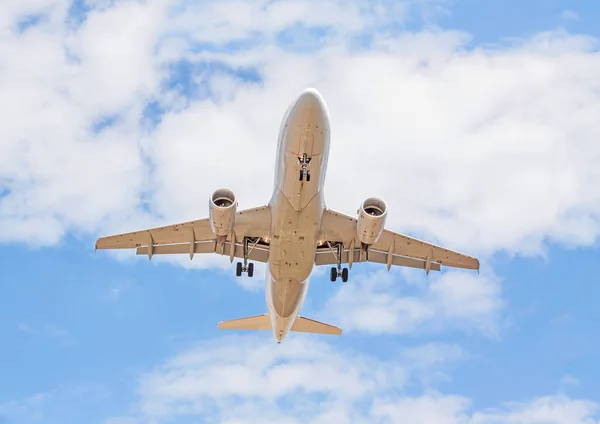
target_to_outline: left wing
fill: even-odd
[[[357,219],[331,210],[325,210],[323,217],[320,239],[327,241],[331,244],[342,244],[342,263],[347,263],[351,267],[353,262],[373,262],[386,264],[389,271],[392,265],[425,269],[428,274],[430,270],[439,271],[442,265],[450,267],[479,270],[479,260],[473,257],[438,246],[404,235],[384,229],[379,239],[364,252],[356,235]],[[336,264],[336,251],[330,246],[318,247],[315,261],[315,265]]]
[[[155,228],[99,238],[96,243],[96,249],[120,249],[135,248],[138,255],[146,253],[150,259],[154,254],[189,254],[191,259],[197,253],[217,253],[230,256],[232,262],[234,257],[243,258],[243,244],[245,237],[254,240],[249,251],[248,259],[260,262],[268,262],[269,245],[263,241],[269,235],[270,221],[270,210],[268,206],[258,208],[243,210],[236,213],[232,234],[227,237],[224,243],[218,243],[208,218]]]

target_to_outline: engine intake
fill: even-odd
[[[231,190],[225,189],[218,189],[211,195],[209,203],[209,210],[210,222],[212,230],[217,237],[227,237],[233,230],[237,206],[235,194]]]
[[[357,223],[357,234],[358,238],[363,245],[369,246],[375,243],[381,235],[384,229],[387,216],[387,204],[382,200],[374,197],[366,200],[362,203],[359,212]]]

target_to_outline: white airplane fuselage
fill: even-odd
[[[274,191],[269,204],[271,211],[270,248],[266,279],[266,299],[273,332],[277,342],[281,342],[286,336],[299,313],[306,296],[308,288],[308,279],[314,266],[314,262],[325,204],[323,190],[330,144],[330,122],[328,110],[320,94],[315,89],[308,89],[303,91],[287,110],[282,122],[279,134],[276,164]],[[307,182],[306,174],[301,178],[303,157],[306,171],[311,175]]]

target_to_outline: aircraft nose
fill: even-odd
[[[296,103],[296,108],[301,109],[307,108],[310,109],[318,109],[322,110],[325,109],[325,104],[322,96],[316,89],[312,88],[308,88],[303,90],[298,99]]]

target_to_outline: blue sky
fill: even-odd
[[[597,169],[600,59],[594,42],[600,35],[600,6],[587,1],[478,1],[468,0],[417,2],[407,10],[382,0],[383,15],[336,1],[321,1],[317,17],[301,1],[285,1],[280,9],[251,1],[240,15],[232,2],[175,2],[167,8],[161,3],[126,0],[75,7],[61,0],[46,0],[35,6],[0,5],[0,55],[13,58],[12,66],[0,71],[0,88],[12,101],[0,103],[7,125],[0,132],[0,263],[3,306],[0,311],[0,423],[82,423],[131,424],[157,422],[283,422],[536,423],[600,423],[600,342],[598,336],[600,202]],[[388,275],[375,265],[355,265],[347,285],[329,283],[326,271],[314,274],[303,314],[345,328],[342,338],[290,335],[280,347],[269,334],[227,334],[216,330],[217,321],[265,312],[261,267],[253,280],[235,278],[234,267],[218,259],[151,260],[93,250],[97,236],[207,217],[206,199],[215,187],[231,187],[244,209],[269,202],[278,125],[288,103],[302,87],[317,86],[331,107],[333,134],[326,192],[329,207],[351,214],[366,196],[383,196],[391,207],[388,227],[482,257],[482,274],[447,272],[427,278],[418,272],[395,270]],[[370,306],[392,310],[393,324],[361,323],[358,316]],[[366,166],[371,171],[348,191],[348,170]],[[373,41],[360,52],[345,48],[366,35]],[[265,369],[253,375],[253,356],[264,359]],[[488,47],[518,37],[512,48]],[[337,383],[320,381],[329,371]],[[280,388],[265,396],[263,386]],[[64,23],[76,17],[76,27]],[[415,70],[425,60],[427,70]]]

